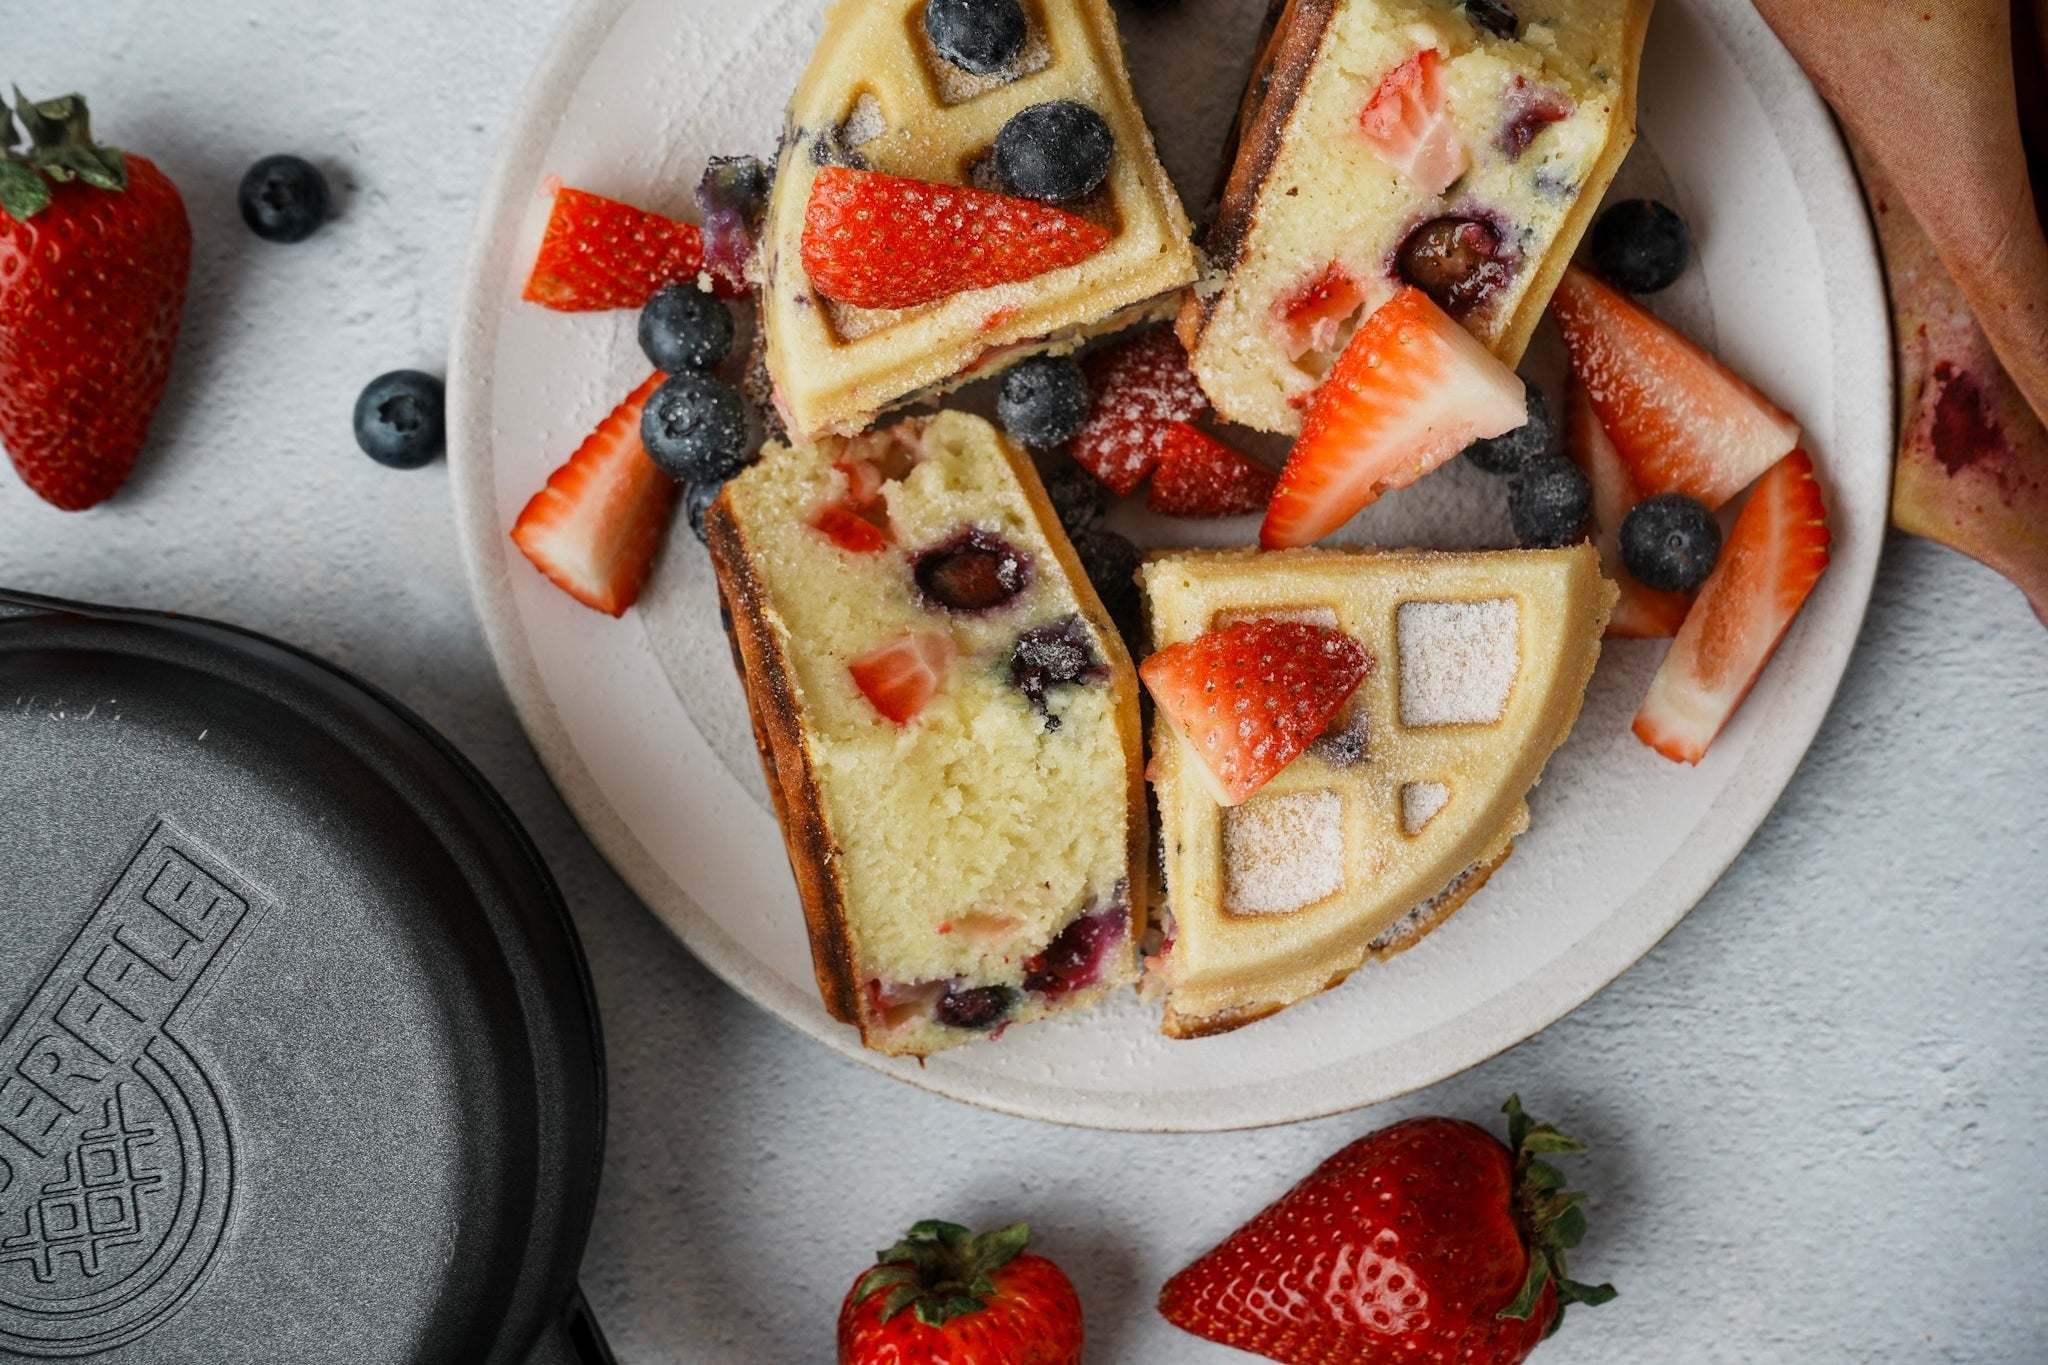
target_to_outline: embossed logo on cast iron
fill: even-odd
[[[142,1336],[174,1314],[194,1292],[219,1246],[233,1192],[233,1142],[220,1098],[182,1039],[186,1017],[226,966],[232,946],[267,908],[259,895],[187,836],[165,821],[155,829],[0,1042],[0,1350],[50,1358],[97,1352]]]

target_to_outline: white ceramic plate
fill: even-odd
[[[1134,997],[916,1063],[868,1054],[819,1004],[794,884],[765,795],[702,551],[685,529],[673,537],[642,605],[617,622],[577,606],[525,565],[506,535],[523,502],[645,371],[629,314],[560,315],[517,298],[545,217],[544,176],[694,218],[689,195],[708,154],[772,151],[784,101],[820,24],[823,0],[742,6],[713,0],[584,0],[533,80],[484,197],[460,306],[449,388],[458,522],[475,594],[503,680],[552,777],[592,838],[641,897],[703,961],[749,998],[824,1044],[916,1085],[1018,1115],[1089,1126],[1184,1131],[1282,1123],[1377,1102],[1451,1075],[1543,1029],[1619,975],[1675,925],[1748,841],[1800,761],[1835,693],[1865,610],[1886,519],[1892,402],[1887,325],[1877,261],[1851,168],[1823,104],[1744,0],[1663,0],[1651,27],[1641,84],[1641,139],[1614,193],[1656,193],[1688,217],[1699,245],[1697,264],[1656,305],[1799,417],[1823,472],[1835,536],[1834,563],[1735,723],[1696,770],[1665,763],[1627,733],[1662,643],[1612,642],[1576,731],[1532,799],[1533,828],[1486,890],[1420,947],[1276,1017],[1217,1039],[1170,1043]],[[1198,213],[1266,0],[1189,0],[1160,12],[1122,14],[1135,78],[1170,168]],[[1369,510],[1350,534],[1384,543],[1477,546],[1509,541],[1500,486],[1456,464]],[[1124,509],[1118,517],[1141,542],[1245,542],[1256,524],[1155,524]],[[1540,338],[1529,368],[1549,380],[1561,369],[1555,338]]]

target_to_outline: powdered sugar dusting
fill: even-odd
[[[1186,354],[1172,330],[1162,328],[1089,357],[1085,366],[1095,402],[1089,418],[1072,442],[1075,459],[1119,495],[1129,493],[1157,463],[1169,423],[1194,420],[1209,410],[1208,400],[1190,370]]]
[[[1450,789],[1445,784],[1434,782],[1419,782],[1404,785],[1401,795],[1403,831],[1410,836],[1419,835],[1450,800]]]
[[[874,140],[888,131],[888,123],[880,102],[874,94],[864,91],[858,98],[840,129],[840,139],[843,145],[850,148],[856,148]]]
[[[1222,812],[1226,911],[1241,914],[1287,914],[1306,908],[1340,891],[1345,883],[1342,797],[1337,792],[1327,789],[1258,798]]]
[[[1498,723],[1503,717],[1521,665],[1519,604],[1514,598],[1504,598],[1473,602],[1410,602],[1400,605],[1397,616],[1401,724],[1411,727]]]

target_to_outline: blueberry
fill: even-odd
[[[712,157],[694,195],[704,215],[704,246],[706,269],[736,290],[743,289],[772,184],[772,170],[763,162],[751,156]]]
[[[1690,233],[1683,219],[1669,207],[1655,200],[1637,199],[1618,202],[1602,213],[1591,233],[1591,255],[1598,272],[1615,285],[1633,293],[1656,292],[1674,283],[1686,269],[1691,255]]]
[[[1089,416],[1090,400],[1087,382],[1077,362],[1072,357],[1034,356],[1019,363],[1005,374],[1000,389],[997,410],[999,421],[1011,438],[1034,450],[1047,450],[1064,444],[1073,438]]]
[[[1577,465],[1560,455],[1550,454],[1530,459],[1509,481],[1509,511],[1519,543],[1528,548],[1558,548],[1581,540],[1592,505],[1591,483]]]
[[[669,377],[650,398],[642,414],[641,431],[643,444],[657,465],[682,482],[714,484],[731,477],[745,466],[747,426],[743,399],[732,386],[712,376],[686,370]]]
[[[1528,416],[1524,425],[1501,436],[1475,441],[1464,450],[1465,459],[1489,474],[1511,475],[1519,471],[1532,459],[1555,452],[1556,431],[1547,400],[1542,390],[1532,385],[1526,387]]]
[[[684,485],[682,496],[683,506],[688,523],[699,542],[709,544],[705,525],[705,517],[711,505],[725,488],[723,482],[694,482]]]
[[[1103,484],[1070,458],[1062,457],[1043,478],[1048,497],[1062,526],[1072,537],[1099,520],[1106,505],[1106,490]]]
[[[1092,525],[1070,533],[1077,555],[1112,621],[1128,641],[1136,638],[1141,620],[1141,605],[1136,576],[1142,564],[1142,555],[1128,538],[1101,525]]]
[[[1092,911],[1070,922],[1048,945],[1046,949],[1026,961],[1025,989],[1055,999],[1099,982],[1111,954],[1126,938],[1130,920],[1129,906],[1119,899],[1104,910]]]
[[[361,449],[380,464],[395,468],[410,469],[425,465],[441,454],[445,446],[444,388],[440,379],[415,370],[398,370],[381,375],[364,387],[356,403],[353,417],[356,440]]]
[[[1717,562],[1722,543],[1721,527],[1711,511],[1700,501],[1680,493],[1662,493],[1645,499],[1630,510],[1622,522],[1619,537],[1622,560],[1628,572],[1650,589],[1669,592],[1692,592],[1704,582]]]
[[[280,243],[296,243],[310,236],[327,218],[330,206],[329,188],[320,171],[308,161],[294,155],[273,155],[257,161],[244,175],[237,195],[243,221],[259,238]]]
[[[1453,317],[1462,318],[1484,303],[1508,282],[1511,271],[1503,253],[1499,232],[1488,222],[1468,217],[1444,216],[1422,224],[1405,239],[1396,257],[1399,276],[1419,288]]]
[[[1335,767],[1350,768],[1369,761],[1371,754],[1369,712],[1361,708],[1349,716],[1340,715],[1340,723],[1332,726],[1310,743],[1308,751]]]
[[[926,601],[939,608],[964,613],[986,612],[1008,603],[1028,588],[1034,575],[1030,558],[1001,536],[979,527],[969,527],[938,545],[917,554],[912,561],[913,577]]]
[[[1100,114],[1077,101],[1065,100],[1030,106],[1010,118],[997,135],[994,146],[995,168],[1000,181],[1011,193],[1043,202],[1059,202],[1081,198],[1096,189],[1107,176],[1114,151],[1114,134]]]
[[[663,286],[644,307],[638,321],[638,339],[643,352],[656,368],[671,375],[685,370],[712,370],[729,355],[734,336],[734,322],[729,308],[712,294],[699,290],[693,282],[683,281]]]
[[[1087,628],[1078,617],[1070,616],[1026,630],[1018,638],[1010,664],[1010,683],[1025,695],[1034,710],[1044,717],[1046,730],[1058,729],[1060,719],[1049,712],[1046,699],[1054,687],[1098,681],[1108,676],[1108,670],[1095,655]]]
[[[1024,12],[1017,0],[930,0],[924,15],[924,30],[939,56],[975,75],[994,75],[1013,63],[1024,48],[1028,27]]]
[[[949,988],[934,1007],[934,1015],[938,1023],[952,1028],[984,1032],[992,1030],[1009,1018],[1016,1000],[1016,991],[1004,986],[966,987],[956,985]]]
[[[1464,0],[1463,7],[1468,18],[1477,25],[1499,37],[1514,39],[1518,28],[1518,17],[1512,7],[1503,0]]]

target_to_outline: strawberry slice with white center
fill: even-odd
[[[1583,387],[1574,379],[1569,383],[1565,406],[1564,439],[1566,452],[1588,476],[1593,492],[1595,539],[1605,574],[1619,586],[1619,597],[1606,630],[1606,636],[1625,638],[1669,638],[1677,633],[1692,602],[1690,594],[1658,591],[1644,585],[1627,571],[1620,554],[1620,527],[1628,512],[1641,498],[1630,471],[1599,422]]]
[[[1276,308],[1275,324],[1290,362],[1312,351],[1327,351],[1334,346],[1341,328],[1362,306],[1365,300],[1364,291],[1340,265],[1332,264],[1295,294],[1282,301]]]
[[[1739,515],[1713,572],[1706,580],[1655,678],[1632,727],[1637,737],[1672,761],[1697,764],[1753,686],[1828,563],[1831,537],[1810,457],[1797,448],[1764,475]]]
[[[541,572],[581,603],[617,618],[637,600],[671,519],[679,485],[650,459],[640,440],[642,408],[666,377],[657,371],[614,409],[525,505],[510,534],[522,552]]]
[[[942,631],[919,631],[904,635],[850,661],[848,668],[855,684],[877,711],[897,726],[906,726],[922,713],[941,687],[956,655],[951,636]]]
[[[1265,506],[1277,482],[1277,473],[1222,441],[1186,423],[1180,421],[1169,425],[1160,450],[1159,461],[1147,493],[1147,506],[1156,513],[1183,518],[1217,518],[1255,513]]]
[[[1418,191],[1429,196],[1439,195],[1470,166],[1470,154],[1450,116],[1443,75],[1443,58],[1432,48],[1419,50],[1383,77],[1361,115],[1359,124],[1367,142],[1378,156],[1409,179]]]
[[[1453,457],[1472,441],[1513,431],[1528,420],[1524,382],[1418,288],[1405,286],[1367,318],[1310,401],[1299,440],[1287,460],[1261,530],[1261,545],[1268,549],[1307,545],[1333,532],[1386,491],[1407,486]]]
[[[1193,766],[1220,805],[1235,806],[1248,799],[1310,745],[1374,668],[1374,660],[1355,639],[1336,630],[1309,622],[1261,618],[1239,622],[1166,647],[1146,660],[1139,671],[1146,686],[1194,759]]]
[[[1799,444],[1799,424],[1713,357],[1659,319],[1581,269],[1568,268],[1550,305],[1569,349],[1572,368],[1644,496],[1680,491],[1716,510]]]

